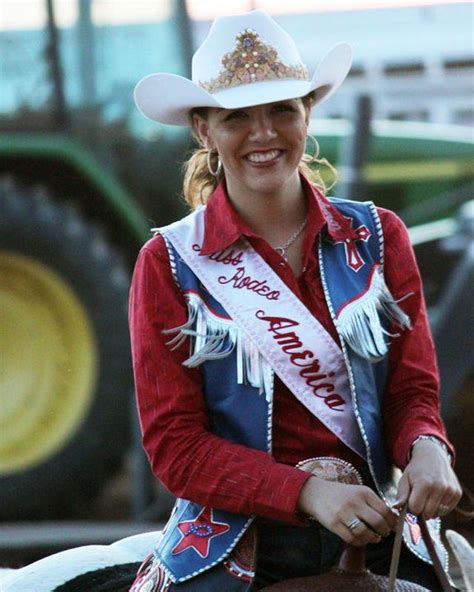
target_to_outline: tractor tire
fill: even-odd
[[[0,356],[2,368],[0,375],[0,520],[73,517],[86,500],[92,498],[119,466],[127,446],[129,423],[130,396],[133,390],[127,318],[129,279],[128,270],[116,250],[105,242],[96,228],[88,222],[70,205],[49,199],[42,188],[18,185],[10,181],[0,183]]]

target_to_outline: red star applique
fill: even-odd
[[[405,517],[407,524],[408,522],[411,537],[413,544],[417,545],[421,538],[421,529],[417,521],[417,518],[413,514],[407,513],[406,518]]]
[[[181,534],[181,539],[177,545],[172,549],[172,554],[178,554],[189,548],[194,549],[202,558],[206,558],[209,553],[210,542],[215,537],[225,533],[230,529],[230,525],[225,523],[214,521],[213,516],[213,510],[209,508],[204,508],[195,519],[179,522],[177,526]]]

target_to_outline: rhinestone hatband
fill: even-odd
[[[236,36],[236,46],[233,51],[225,54],[221,61],[224,68],[217,77],[206,82],[199,82],[199,86],[211,94],[222,90],[249,83],[281,79],[309,80],[307,68],[301,63],[291,66],[287,66],[278,60],[278,52],[272,47],[263,43],[259,38],[258,33],[251,29],[245,29]]]

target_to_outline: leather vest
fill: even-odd
[[[335,242],[322,232],[319,238],[318,252],[321,276],[326,300],[341,339],[358,425],[366,447],[368,466],[377,489],[387,499],[393,501],[396,488],[393,471],[387,460],[381,420],[381,400],[386,384],[388,355],[369,358],[346,344],[348,340],[341,320],[344,316],[343,312],[363,299],[369,290],[374,272],[378,268],[383,269],[383,240],[381,224],[375,206],[369,202],[365,203],[329,198],[331,202],[343,215],[352,219],[352,227],[358,230],[361,238],[351,245],[343,241]],[[164,569],[175,583],[183,582],[219,564],[229,555],[253,520],[253,516],[243,516],[202,506],[189,500],[178,499],[155,553]],[[232,442],[272,453],[272,401],[248,384],[236,384],[237,354],[235,349],[226,356],[203,362],[200,366],[203,379],[204,396],[210,416],[211,429],[215,434]],[[184,293],[197,293],[205,303],[208,311],[230,327],[233,321],[218,301],[212,297],[189,267],[183,261],[167,236],[166,227],[160,230],[168,247],[171,265],[176,281]],[[421,540],[415,543],[407,522],[404,539],[408,546],[418,557],[430,563],[426,548]],[[387,330],[391,322],[379,314],[375,322],[382,323]],[[439,522],[432,521],[432,533],[439,530]],[[266,368],[271,380],[273,376],[271,368]]]

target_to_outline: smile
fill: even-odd
[[[255,152],[249,153],[246,157],[247,160],[254,163],[262,163],[271,161],[277,158],[283,152],[277,149],[273,149],[265,152]]]

